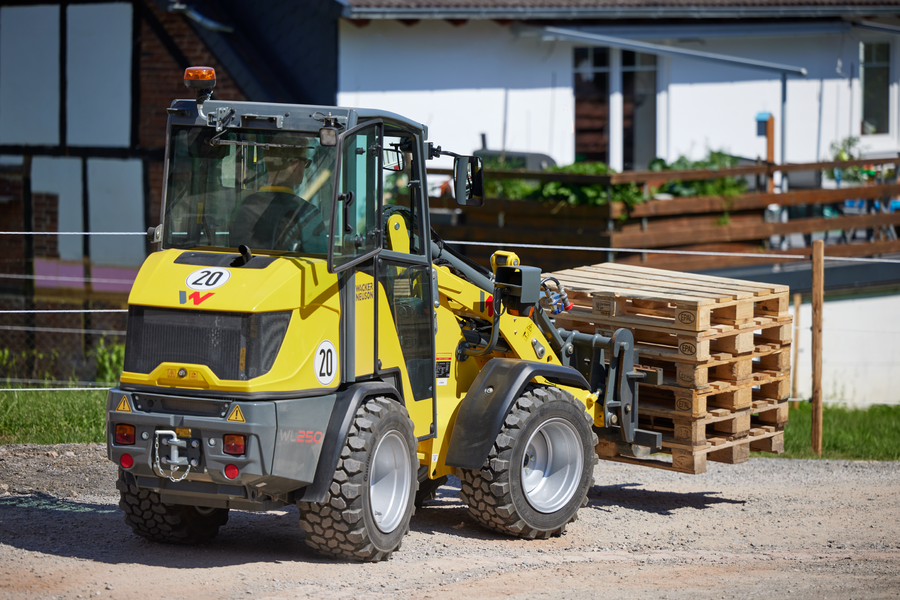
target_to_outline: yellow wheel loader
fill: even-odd
[[[452,154],[457,203],[480,206],[484,193],[481,159],[448,153],[428,142],[426,126],[387,111],[211,100],[214,70],[201,67],[186,70],[185,83],[198,97],[174,102],[169,109],[162,223],[147,234],[160,247],[143,264],[130,294],[124,372],[107,399],[108,457],[119,466],[120,506],[135,533],[155,541],[188,544],[209,540],[226,523],[230,509],[265,511],[296,504],[307,544],[323,554],[364,561],[385,559],[400,546],[414,510],[454,473],[461,481],[461,497],[477,523],[504,534],[530,538],[560,535],[584,503],[593,478],[598,437],[617,442],[621,453],[642,457],[660,446],[660,434],[638,430],[637,379],[658,380],[660,372],[636,367],[631,332],[622,329],[609,338],[556,328],[553,316],[568,305],[564,288],[509,252],[496,252],[488,270],[459,255],[430,230],[425,161]]]

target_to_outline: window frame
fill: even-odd
[[[898,111],[894,99],[896,95],[897,79],[897,70],[895,57],[896,47],[890,38],[867,38],[859,40],[859,71],[857,76],[858,80],[859,113],[857,123],[859,127],[859,137],[869,142],[884,140],[884,143],[893,144],[898,137],[897,125]],[[888,70],[887,83],[887,104],[888,108],[887,121],[887,130],[882,132],[866,133],[863,127],[865,94],[864,83],[864,46],[882,44],[888,47],[886,65],[876,61],[865,66],[881,67],[887,66]]]

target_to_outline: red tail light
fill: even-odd
[[[124,445],[134,445],[135,441],[135,428],[133,425],[121,424],[116,424],[116,431],[115,440],[117,444]]]
[[[228,434],[223,437],[223,450],[226,454],[239,456],[245,454],[245,447],[246,439],[244,435]]]

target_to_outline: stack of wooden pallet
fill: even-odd
[[[609,336],[618,328],[629,328],[634,335],[641,365],[661,368],[665,377],[662,386],[639,385],[640,428],[662,433],[663,451],[672,454],[672,462],[651,459],[636,459],[619,455],[614,443],[601,441],[596,450],[602,459],[642,464],[688,473],[705,473],[707,460],[738,464],[749,459],[750,449],[776,453],[783,452],[783,431],[788,418],[790,383],[792,318],[788,312],[789,287],[610,263],[552,273],[566,288],[575,308],[556,317],[558,326]]]

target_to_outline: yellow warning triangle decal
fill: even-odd
[[[123,395],[121,400],[116,409],[116,412],[120,412],[131,413],[132,411],[128,402],[127,397]]]
[[[245,419],[239,406],[236,405],[229,416],[228,415],[227,421],[231,422],[235,422],[246,423]]]

